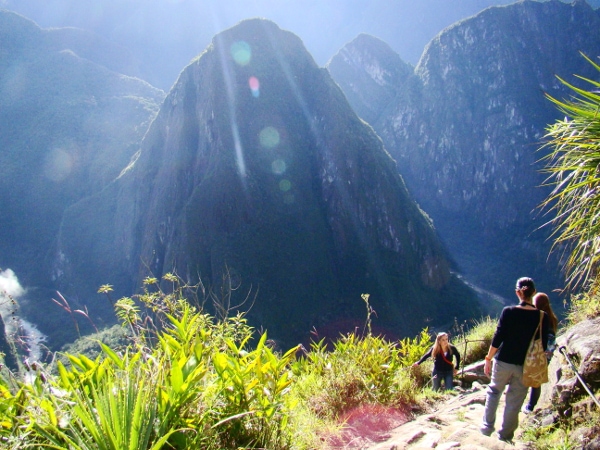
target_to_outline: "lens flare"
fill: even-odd
[[[230,51],[233,58],[236,63],[242,66],[246,65],[250,62],[251,58],[251,50],[250,46],[247,42],[243,41],[237,41],[231,45]]]
[[[73,165],[73,161],[71,155],[67,152],[61,149],[54,149],[46,156],[44,164],[44,173],[47,178],[55,182],[59,182],[65,179],[71,172]]]
[[[295,196],[289,192],[284,194],[283,199],[284,203],[290,205],[288,204],[293,204],[295,201]]]
[[[269,126],[264,128],[260,133],[259,137],[260,143],[264,148],[270,149],[275,148],[279,144],[280,140],[280,136],[278,131],[273,127]]]
[[[235,100],[235,96],[232,79],[233,79],[233,70],[230,63],[231,59],[226,56],[226,48],[219,39],[219,35],[217,35],[218,43],[219,57],[222,67],[223,75],[226,87],[228,104],[230,115],[230,120],[236,155],[236,160],[241,181],[244,187],[244,191],[246,188],[246,169],[244,155],[244,151],[239,133],[235,108],[234,109]],[[229,48],[233,56],[234,52],[234,45]]]
[[[279,187],[281,191],[286,192],[290,190],[292,186],[292,184],[289,180],[285,179],[284,179],[279,182]]]
[[[258,97],[260,94],[260,90],[259,92],[260,87],[260,83],[258,79],[253,76],[249,78],[249,86],[254,97]]]
[[[271,164],[271,168],[273,172],[274,173],[280,175],[284,173],[287,169],[287,164],[281,159],[275,159]]]

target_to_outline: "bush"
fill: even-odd
[[[573,325],[583,320],[596,318],[600,316],[600,281],[597,281],[584,292],[576,295],[571,296],[567,316],[567,320],[570,325]]]
[[[497,322],[488,316],[478,320],[474,320],[471,328],[465,331],[464,327],[459,328],[461,333],[453,339],[453,343],[457,348],[461,354],[462,362],[465,366],[484,359],[487,353],[495,331]]]

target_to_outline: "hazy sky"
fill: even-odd
[[[169,88],[185,65],[205,48],[215,34],[246,18],[264,17],[272,20],[282,28],[292,31],[300,37],[319,65],[323,65],[345,44],[363,32],[384,40],[407,62],[416,64],[426,44],[444,28],[459,20],[475,14],[489,6],[514,3],[510,0],[104,0],[0,0],[0,5],[20,13],[35,21],[42,27],[75,26],[90,30],[129,48],[153,69],[145,71],[156,78],[149,81],[164,89]],[[592,5],[600,0],[590,0]]]

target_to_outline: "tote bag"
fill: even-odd
[[[544,383],[548,381],[548,371],[547,358],[542,345],[542,328],[543,312],[540,310],[540,320],[529,345],[523,367],[523,384],[528,387],[539,387]],[[539,339],[534,339],[539,332]]]

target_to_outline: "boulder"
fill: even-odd
[[[592,392],[596,393],[600,386],[600,317],[583,321],[569,328],[557,338],[557,348],[560,349],[564,347],[564,351]],[[580,400],[582,396],[591,397],[578,379],[565,355],[557,350],[549,366],[549,382],[543,385],[539,405],[541,406],[552,403],[561,411],[565,411]]]

